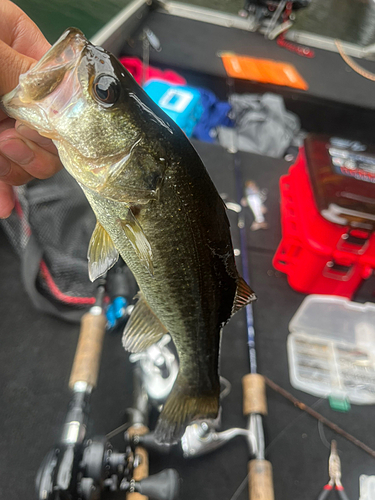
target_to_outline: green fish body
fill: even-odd
[[[15,90],[3,97],[2,104],[8,114],[54,140],[64,165],[80,184],[97,217],[97,224],[90,242],[88,253],[90,278],[94,279],[108,270],[116,261],[120,254],[134,274],[140,289],[138,300],[125,329],[123,339],[124,348],[132,352],[144,350],[169,332],[178,352],[180,367],[177,379],[158,420],[156,434],[160,442],[173,443],[179,439],[188,423],[197,418],[216,418],[219,407],[219,352],[221,329],[234,312],[256,297],[237,272],[225,207],[198,155],[182,131],[147,95],[112,55],[90,44],[78,30],[69,29],[35,67],[20,78],[20,83]]]

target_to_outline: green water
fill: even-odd
[[[92,37],[95,33],[125,6],[131,2],[128,0],[25,0],[17,0],[14,2],[27,13],[40,28],[50,43],[53,43],[67,27],[76,27],[82,30],[88,38]]]
[[[367,45],[375,42],[375,0],[314,0],[308,8],[300,11],[297,15],[296,28],[337,38],[362,45]],[[92,37],[100,28],[130,2],[129,0],[15,0],[17,4],[36,22],[50,42],[53,43],[67,27],[72,26],[80,28],[88,37]],[[236,14],[243,4],[243,0],[192,0],[184,2]]]
[[[365,46],[375,42],[375,0],[313,0],[309,7],[299,12],[295,26],[298,29],[304,30],[335,38]]]

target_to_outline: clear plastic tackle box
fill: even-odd
[[[290,334],[287,343],[291,386],[316,396],[345,400],[355,404],[375,404],[375,303],[358,304],[342,297],[322,295],[310,295],[305,299],[289,324]]]

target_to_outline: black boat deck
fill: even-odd
[[[60,434],[69,397],[68,379],[78,336],[79,327],[36,312],[22,288],[18,260],[1,232],[0,257],[2,276],[0,283],[0,309],[2,340],[0,359],[0,375],[2,390],[2,402],[0,409],[2,452],[0,459],[0,497],[9,500],[32,499],[35,474],[44,455]],[[372,431],[375,417],[375,406],[355,406],[346,414],[332,412],[327,402],[292,389],[289,382],[286,348],[288,324],[304,297],[289,287],[286,278],[273,270],[271,260],[280,238],[278,178],[287,171],[288,164],[283,161],[242,153],[245,177],[256,181],[260,187],[268,190],[267,202],[269,229],[249,234],[250,240],[249,255],[252,279],[251,283],[259,297],[254,309],[259,370],[324,415],[374,448],[375,437]],[[317,422],[272,391],[267,390],[269,414],[265,421],[268,457],[273,465],[276,500],[315,499],[326,480],[328,451],[320,437]],[[158,457],[151,455],[151,472],[156,472],[168,466],[177,467],[183,479],[181,499],[229,500],[246,475],[248,454],[245,440],[239,437],[214,453],[197,459],[184,460],[179,453]],[[106,433],[123,423],[124,412],[131,400],[131,375],[127,356],[122,348],[120,336],[107,335],[105,342],[98,388],[92,398],[92,423],[89,435]],[[249,371],[244,313],[238,313],[224,329],[222,348],[222,375],[232,383],[232,391],[223,403],[222,428],[243,427],[241,377]],[[342,461],[343,481],[350,498],[358,498],[359,474],[373,474],[374,460],[356,447],[325,429],[326,440],[337,439]],[[196,146],[219,191],[234,197],[234,179],[232,169],[232,156],[219,146],[195,142]],[[235,245],[239,247],[234,213],[231,217]],[[244,500],[248,497],[246,486],[237,499]]]
[[[78,327],[35,311],[22,287],[18,260],[0,231],[0,306],[1,328],[0,373],[2,400],[0,411],[2,452],[0,456],[0,497],[9,500],[31,500],[34,496],[34,481],[37,470],[46,452],[59,437],[69,398],[68,379],[78,336]],[[279,48],[255,34],[200,23],[153,12],[147,19],[147,25],[160,37],[163,52],[151,54],[151,63],[173,68],[200,82],[216,82],[215,91],[225,93],[225,76],[221,61],[216,56],[217,50],[229,50],[243,54],[292,62],[311,86],[307,93],[268,88],[280,92],[303,113],[306,129],[315,131],[327,121],[340,134],[346,123],[364,137],[369,137],[375,104],[373,85],[347,69],[338,55],[317,50],[315,60],[307,60]],[[249,234],[249,255],[253,288],[259,297],[254,308],[258,362],[260,371],[373,448],[375,444],[373,429],[375,406],[355,406],[346,414],[332,411],[327,402],[292,389],[289,382],[286,343],[288,323],[305,297],[289,288],[286,278],[273,270],[271,260],[281,236],[278,183],[280,175],[286,173],[289,165],[285,161],[241,153],[245,178],[255,180],[260,187],[268,190],[267,202],[269,229]],[[317,422],[272,391],[267,390],[269,414],[265,421],[268,459],[273,463],[276,500],[315,499],[328,478],[328,450],[320,434]],[[183,480],[180,499],[230,500],[246,475],[248,455],[246,442],[241,438],[237,438],[213,454],[187,461],[179,453],[158,457],[151,455],[151,473],[172,465],[178,469]],[[131,371],[119,336],[106,335],[98,387],[92,398],[92,425],[88,435],[105,434],[123,423],[125,409],[131,402]],[[222,348],[222,375],[232,383],[232,391],[223,403],[222,428],[243,427],[241,377],[248,372],[248,356],[246,344],[245,318],[242,311],[225,327]],[[325,428],[324,433],[326,440],[337,439],[342,463],[343,483],[350,499],[359,498],[359,474],[374,474],[374,459]],[[220,192],[235,198],[232,156],[219,146],[195,142],[196,147]],[[263,86],[237,82],[239,89],[266,90]],[[239,246],[235,217],[231,215],[234,245]],[[123,47],[127,54],[141,52],[140,44],[132,50],[128,44]],[[246,500],[247,484],[235,499]],[[365,62],[364,66],[374,69],[374,63]]]
[[[262,35],[234,28],[224,27],[162,13],[158,11],[153,11],[147,17],[146,24],[160,39],[162,50],[158,52],[151,52],[152,61],[158,64],[167,64],[174,68],[181,68],[220,78],[225,78],[226,74],[220,58],[216,55],[222,51],[245,55],[252,57],[288,62],[294,65],[309,85],[307,93],[309,97],[328,100],[366,108],[375,109],[374,88],[373,82],[362,77],[349,68],[339,54],[320,49],[314,49],[315,57],[310,59],[299,55],[278,46],[275,41],[266,40]],[[366,69],[375,73],[375,62],[355,59]],[[302,95],[305,91],[299,91]]]
[[[150,63],[161,67],[170,67],[184,75],[190,83],[211,88],[222,100],[227,98],[226,74],[221,59],[217,54],[223,51],[261,58],[287,62],[293,64],[309,85],[309,89],[305,91],[273,85],[266,85],[236,79],[235,90],[240,93],[247,92],[274,92],[282,95],[289,110],[294,112],[300,117],[303,128],[310,132],[333,134],[345,136],[369,142],[373,141],[373,131],[375,127],[375,84],[356,73],[348,67],[339,54],[315,48],[315,57],[311,59],[303,57],[278,46],[275,41],[266,40],[262,35],[233,28],[228,28],[174,16],[157,11],[152,11],[144,22],[160,39],[162,48],[161,52],[150,51]],[[142,44],[139,39],[143,25],[124,46],[122,51],[129,55],[142,56]],[[375,62],[364,60],[359,63],[368,70],[375,73]]]

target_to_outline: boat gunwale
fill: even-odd
[[[92,37],[91,42],[95,45],[108,45],[109,41],[121,36],[124,40],[124,25],[130,21],[132,17],[141,18],[140,14],[142,10],[149,10],[153,7],[166,14],[229,28],[234,28],[246,31],[254,32],[254,22],[248,18],[242,18],[236,15],[208,8],[170,0],[134,0],[125,7],[110,21],[106,24]],[[291,29],[287,31],[286,38],[291,41],[327,51],[338,53],[338,49],[333,38],[320,35],[308,31]],[[344,51],[348,55],[355,58],[373,60],[375,59],[375,44],[371,44],[365,47],[356,44],[340,41]]]

